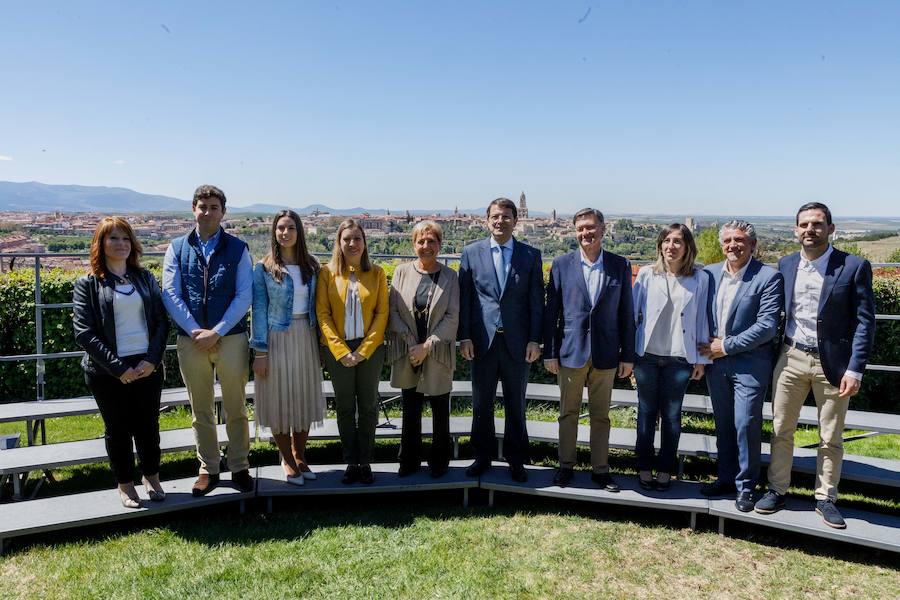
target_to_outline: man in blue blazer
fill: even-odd
[[[711,275],[715,301],[711,304],[713,336],[708,344],[701,344],[701,353],[714,360],[707,369],[706,376],[714,412],[716,432],[718,479],[700,489],[703,494],[712,496],[737,492],[735,506],[742,512],[752,511],[754,506],[753,495],[760,469],[762,410],[765,395],[772,376],[774,345],[784,303],[783,278],[781,274],[752,257],[757,244],[755,228],[748,222],[733,219],[721,227],[719,237],[726,260],[705,268]]]
[[[598,210],[589,208],[578,211],[573,218],[579,249],[553,260],[547,291],[544,340],[544,365],[550,372],[557,375],[560,388],[559,448],[560,468],[554,479],[556,486],[566,486],[572,478],[576,457],[577,430],[584,386],[588,386],[592,480],[608,491],[619,492],[619,487],[609,474],[608,445],[610,428],[609,409],[614,377],[630,377],[634,361],[635,331],[632,295],[632,272],[630,264],[625,258],[603,250],[600,244],[606,227],[603,214]]]
[[[466,246],[462,253],[459,274],[460,296],[460,315],[459,332],[461,356],[472,363],[473,405],[472,440],[475,451],[475,461],[466,471],[469,476],[479,475],[490,468],[495,444],[494,409],[498,380],[502,385],[505,415],[504,452],[513,479],[519,482],[527,481],[527,473],[524,467],[528,446],[528,437],[525,418],[525,396],[530,364],[540,357],[540,342],[542,330],[543,296],[542,262],[539,250],[516,240],[512,235],[517,221],[517,208],[510,199],[499,198],[491,202],[487,210],[487,226],[491,237]]]
[[[769,490],[756,504],[755,511],[766,515],[783,508],[791,473],[794,435],[801,408],[809,392],[813,391],[818,411],[820,440],[818,449],[815,497],[817,502],[816,509],[828,526],[842,528],[847,526],[835,505],[843,455],[842,436],[850,398],[858,392],[874,340],[875,325],[871,267],[868,261],[833,248],[828,241],[835,229],[830,211],[823,203],[809,203],[800,207],[796,217],[796,234],[801,244],[801,251],[780,259],[778,267],[785,279],[786,299],[785,339],[775,371],[773,400],[774,430],[768,474]]]

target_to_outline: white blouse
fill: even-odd
[[[309,291],[307,286],[303,281],[301,270],[299,265],[285,265],[286,269],[292,280],[293,284],[293,300],[292,315],[301,315],[308,314],[309,296]]]
[[[149,334],[141,295],[137,292],[132,284],[116,284],[113,304],[114,310],[117,354],[121,357],[146,354],[149,346]]]

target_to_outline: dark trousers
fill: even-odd
[[[681,410],[685,392],[687,388],[693,367],[683,358],[667,356],[660,356],[647,353],[637,358],[634,369],[637,384],[638,406],[636,452],[639,471],[650,471],[655,466],[659,472],[673,473],[676,466],[676,457],[681,431]],[[658,417],[660,421],[660,449],[654,465],[654,435]]]
[[[126,385],[117,378],[105,373],[85,373],[85,380],[97,403],[105,428],[104,439],[112,470],[117,482],[121,484],[134,481],[134,448],[136,448],[140,469],[144,475],[158,474],[160,462],[159,411],[163,379],[162,368],[158,367],[154,373]],[[133,367],[139,363],[143,356],[122,357],[125,363]]]
[[[748,372],[735,370],[728,356],[716,360],[706,369],[706,377],[715,419],[718,478],[724,482],[734,482],[738,492],[753,491],[758,480],[761,462],[761,443],[762,411],[768,380]]]
[[[402,422],[401,443],[398,459],[401,465],[416,467],[420,466],[422,455],[422,416],[423,404],[427,398],[432,410],[433,433],[431,450],[428,460],[429,467],[433,469],[446,469],[450,459],[449,411],[449,393],[436,396],[426,396],[412,388],[402,389]]]
[[[378,413],[378,386],[384,359],[384,347],[380,346],[369,358],[352,367],[344,367],[327,348],[323,350],[326,366],[331,376],[334,389],[338,428],[342,446],[344,463],[355,465],[368,465],[373,461],[375,435]],[[357,348],[362,340],[353,340],[347,342],[352,351]]]
[[[477,462],[488,462],[492,459],[496,445],[494,421],[494,407],[498,380],[502,386],[505,421],[503,448],[506,461],[512,466],[521,466],[525,461],[529,444],[525,415],[525,395],[530,365],[520,356],[512,357],[502,334],[496,334],[486,354],[477,357],[472,361],[473,405],[472,441]]]

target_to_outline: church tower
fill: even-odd
[[[528,211],[526,203],[526,199],[524,191],[522,191],[519,201],[518,216],[519,219],[523,219],[528,218]]]

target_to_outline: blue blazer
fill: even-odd
[[[629,260],[607,251],[603,252],[604,275],[596,304],[592,307],[582,270],[580,249],[570,253],[554,259],[547,288],[547,301],[545,313],[544,359],[558,359],[561,365],[570,368],[582,368],[590,359],[594,368],[601,369],[617,368],[619,362],[635,362],[635,325],[632,295],[632,272]]]
[[[497,317],[501,314],[507,347],[514,357],[521,357],[521,362],[525,364],[525,350],[528,342],[540,343],[542,330],[543,298],[543,284],[542,263],[540,251],[515,239],[506,286],[501,296],[499,282],[495,271],[489,238],[466,245],[462,252],[459,273],[460,299],[460,317],[458,339],[473,341],[476,358],[487,353],[496,332]]]
[[[777,334],[784,305],[784,280],[779,272],[752,257],[734,297],[726,323],[719,323],[717,312],[718,296],[725,262],[719,262],[704,269],[711,274],[714,293],[710,308],[713,335],[722,339],[727,356],[714,361],[714,367],[727,361],[739,370],[751,368],[759,379],[767,381],[771,376],[772,362],[777,342]]]
[[[838,386],[846,370],[863,373],[874,344],[875,322],[875,306],[872,285],[872,270],[869,261],[834,248],[828,262],[818,308],[817,344],[824,373],[830,384]],[[791,316],[794,288],[800,257],[799,252],[780,259],[777,267],[785,279],[786,315]]]

